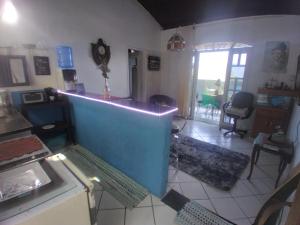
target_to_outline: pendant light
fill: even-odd
[[[185,49],[185,47],[186,43],[184,39],[181,35],[177,30],[177,28],[175,34],[172,35],[167,44],[167,49],[171,51],[181,51]]]
[[[17,23],[18,19],[18,13],[13,3],[9,0],[5,0],[2,11],[2,21],[5,23],[9,24],[13,24]]]

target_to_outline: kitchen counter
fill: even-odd
[[[12,109],[11,108],[10,113],[3,117],[0,117],[0,137],[7,135],[14,134],[20,132],[26,131],[31,129],[32,128],[32,124],[23,117],[23,115],[14,109]]]
[[[89,100],[94,101],[105,104],[112,105],[112,106],[138,112],[155,116],[162,116],[166,115],[171,114],[178,110],[176,107],[162,106],[147,103],[141,102],[126,98],[111,97],[110,99],[104,99],[102,95],[95,94],[91,93],[79,94],[61,91],[58,91],[59,93]]]
[[[59,92],[67,97],[71,107],[71,112],[73,124],[75,128],[75,134],[76,142],[104,160],[143,186],[156,196],[160,197],[165,194],[167,183],[170,147],[172,118],[177,108],[151,105],[146,103],[137,102],[129,99],[124,99],[113,97],[109,100],[105,100],[101,95],[89,94],[82,95],[60,91]]]

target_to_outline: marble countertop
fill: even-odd
[[[176,107],[163,106],[155,104],[151,104],[137,101],[127,98],[110,97],[110,99],[105,99],[102,95],[90,93],[80,94],[62,91],[58,90],[59,93],[71,96],[82,98],[89,100],[95,101],[106,104],[113,105],[113,106],[126,109],[139,112],[156,116],[162,116],[174,113],[178,110]]]

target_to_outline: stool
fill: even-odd
[[[247,178],[249,180],[250,180],[253,170],[254,166],[257,162],[259,158],[260,152],[260,151],[264,151],[275,155],[279,155],[280,159],[280,161],[278,169],[278,175],[276,179],[275,188],[278,186],[278,183],[282,175],[282,174],[286,167],[292,160],[294,153],[294,147],[293,143],[287,141],[283,143],[279,143],[269,140],[270,134],[263,133],[259,133],[257,137],[255,138],[251,158],[251,165],[250,172]]]

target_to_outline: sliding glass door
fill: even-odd
[[[232,96],[236,93],[243,90],[245,72],[249,50],[252,46],[247,44],[230,42],[222,42],[218,43],[210,43],[202,44],[195,53],[193,59],[193,82],[191,96],[191,104],[190,111],[191,119],[204,121],[211,123],[219,124],[220,128],[229,128],[232,124],[231,119],[225,116],[223,110],[223,104],[228,101],[230,101]]]
[[[221,105],[224,92],[224,86],[226,75],[227,62],[228,58],[229,52],[228,50],[219,50],[215,51],[200,51],[196,53],[193,59],[194,67],[193,92],[192,101],[192,119],[197,120],[204,121],[210,123],[218,124],[219,122],[221,111]]]

